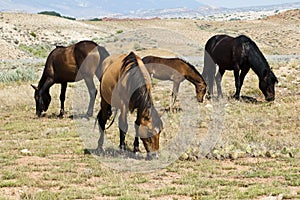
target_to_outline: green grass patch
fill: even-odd
[[[28,81],[35,81],[39,78],[38,77],[35,70],[33,68],[29,67],[30,68],[19,68],[15,69],[7,70],[0,71],[0,82],[3,83],[15,82]]]
[[[20,44],[19,47],[22,50],[35,57],[40,58],[46,58],[49,54],[51,51],[53,47],[49,45],[26,45]],[[30,34],[35,37],[39,37],[33,32]]]

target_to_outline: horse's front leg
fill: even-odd
[[[233,97],[234,98],[238,100],[239,100],[240,96],[241,85],[240,76],[240,71],[238,67],[234,69],[235,84],[236,90],[236,91]]]
[[[118,126],[119,124],[120,138],[120,142],[119,147],[121,150],[125,150],[126,149],[125,140],[126,133],[128,130],[127,114],[128,112],[126,108],[122,108],[121,111],[121,113],[119,117],[119,122]]]
[[[88,77],[84,79],[86,84],[88,88],[90,99],[89,105],[88,106],[87,117],[91,117],[93,114],[94,106],[97,93],[97,91],[94,83],[92,77]]]
[[[61,105],[59,117],[63,117],[64,113],[64,107],[65,97],[67,85],[67,82],[63,82],[65,83],[61,83],[61,90],[60,99]]]
[[[139,137],[137,133],[136,134],[135,139],[134,142],[133,146],[134,144],[134,150],[133,148],[134,153],[140,152],[139,145]]]
[[[250,68],[251,67],[248,67],[246,68],[242,70],[241,69],[240,78],[240,92],[244,81],[244,79],[247,73],[249,72]]]

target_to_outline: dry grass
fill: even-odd
[[[257,77],[251,70],[247,76],[241,94],[253,97],[260,101],[256,104],[238,101],[229,98],[234,92],[233,73],[226,72],[222,85],[227,98],[217,103],[206,100],[203,104],[193,107],[195,98],[193,85],[185,81],[180,88],[177,105],[182,108],[183,112],[165,113],[163,117],[165,128],[161,136],[161,149],[167,149],[170,139],[176,135],[188,139],[190,146],[185,147],[180,159],[172,160],[160,169],[146,172],[123,171],[113,170],[107,165],[110,160],[100,162],[91,155],[82,154],[87,145],[83,143],[84,139],[76,126],[79,122],[68,118],[73,113],[76,86],[84,83],[71,84],[67,91],[66,108],[67,113],[64,119],[58,119],[60,85],[54,85],[51,89],[52,101],[46,115],[41,118],[36,118],[33,90],[28,82],[0,83],[0,170],[0,199],[260,199],[266,197],[277,197],[282,194],[287,199],[300,199],[299,154],[300,98],[299,59],[278,59],[273,57],[268,60],[279,80],[276,90],[276,100],[272,103],[266,103],[259,89]],[[204,43],[211,35],[219,33],[239,34],[244,33],[252,37],[265,54],[298,54],[299,42],[296,28],[299,21],[299,15],[285,18],[278,16],[268,19],[252,21],[220,22],[193,20],[160,20],[104,22],[70,22],[69,26],[64,28],[69,20],[59,20],[55,26],[43,16],[33,29],[31,24],[25,20],[23,25],[16,19],[27,15],[21,14],[14,19],[8,14],[1,14],[5,21],[9,21],[18,28],[27,27],[29,32],[35,31],[38,39],[43,34],[55,32],[54,27],[61,23],[59,37],[64,38],[64,42],[71,43],[71,39],[66,38],[66,29],[73,30],[74,38],[78,39],[84,37],[96,40],[112,53],[134,50],[141,56],[149,54],[169,55],[179,55],[185,57],[202,71],[202,56]],[[156,106],[161,109],[168,105],[172,84],[154,80],[153,97]],[[146,164],[151,166],[158,163],[130,158],[118,158],[119,169],[124,169],[123,165]],[[118,143],[118,132],[116,124],[108,130],[106,139],[112,142],[112,148],[117,149]],[[133,135],[132,125],[126,139],[128,147],[132,149]],[[91,131],[94,121],[93,117],[88,123]],[[286,26],[279,26],[282,20],[286,20]],[[133,125],[134,117],[130,115],[130,124]],[[210,150],[206,158],[198,159]],[[284,31],[288,31],[290,36],[288,40]],[[106,32],[98,35],[102,28]],[[216,143],[215,147],[211,150],[211,144]],[[50,41],[58,40],[49,36]],[[43,40],[35,42],[43,44]],[[46,25],[39,29],[40,24]],[[34,66],[35,70],[41,66]],[[96,105],[95,112],[99,111]]]

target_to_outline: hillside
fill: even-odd
[[[189,43],[193,43],[192,49],[199,52],[190,52],[199,55],[208,38],[215,34],[225,33],[232,35],[245,34],[251,37],[266,54],[298,54],[300,46],[298,29],[299,30],[300,13],[299,10],[293,10],[274,15],[261,20],[218,21],[195,20],[181,19],[155,20],[99,21],[100,22],[80,21],[74,21],[52,16],[33,14],[9,13],[0,13],[0,34],[0,43],[3,48],[0,54],[0,60],[20,58],[21,59],[35,57],[30,54],[34,49],[42,49],[46,55],[56,44],[64,45],[68,45],[84,39],[94,40],[112,51],[121,46],[129,51],[136,42],[145,49],[154,47],[159,48],[165,48],[163,42],[155,41],[156,45],[147,45],[152,36],[154,40],[163,40],[165,32],[171,31],[189,40]],[[122,37],[126,37],[131,34],[134,36],[134,32],[139,29],[143,29],[144,35],[148,35],[148,41],[136,35],[127,47]],[[156,29],[161,29],[154,34],[150,32]],[[176,37],[171,39],[175,41]],[[189,52],[184,53],[189,55]]]
[[[0,199],[129,199],[146,199],[155,200],[178,199],[255,199],[264,200],[287,199],[300,199],[300,143],[299,139],[300,87],[300,48],[299,33],[300,15],[299,10],[291,10],[257,20],[251,20],[254,14],[250,16],[231,15],[213,16],[208,19],[158,19],[144,20],[136,19],[101,21],[68,20],[63,18],[36,14],[12,13],[0,13],[0,159]],[[159,160],[145,161],[146,151],[140,142],[141,153],[132,155],[135,132],[136,112],[128,116],[129,126],[126,141],[127,151],[119,151],[119,139],[118,116],[111,127],[105,131],[104,153],[98,156],[87,154],[90,148],[96,148],[99,135],[99,129],[94,126],[100,107],[100,95],[97,95],[94,114],[89,120],[82,116],[87,107],[89,95],[84,81],[68,83],[66,97],[64,118],[59,118],[61,84],[55,84],[50,88],[51,102],[48,110],[40,117],[36,117],[36,106],[32,84],[37,85],[41,76],[46,58],[55,45],[68,45],[84,39],[93,40],[107,49],[111,54],[134,51],[141,56],[152,54],[162,56],[177,56],[182,57],[195,66],[198,71],[202,73],[204,46],[207,40],[215,34],[228,34],[233,36],[245,34],[252,38],[265,55],[279,82],[275,86],[276,95],[274,102],[266,102],[259,86],[259,79],[252,69],[246,76],[241,93],[241,101],[231,98],[235,91],[234,74],[226,71],[222,80],[224,98],[217,100],[205,98],[204,103],[197,103],[195,96],[195,87],[190,81],[182,81],[173,113],[168,111],[172,90],[172,82],[153,79],[151,94],[154,105],[162,116],[164,128],[160,135]],[[99,82],[95,79],[95,83],[99,89]]]

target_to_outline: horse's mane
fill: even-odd
[[[236,38],[241,42],[241,43],[245,51],[247,51],[247,61],[248,63],[257,75],[261,78],[263,75],[263,71],[266,70],[270,73],[271,69],[266,59],[254,41],[253,41],[248,37],[244,35],[241,35]]]
[[[261,59],[263,59],[260,61],[262,61],[267,64],[267,63],[267,61],[258,47],[255,42],[248,37],[244,35],[241,35],[236,38],[239,39],[242,44],[249,50],[247,51],[251,50],[252,50],[252,51],[255,55]],[[269,69],[269,66],[267,65],[268,67]]]
[[[148,81],[144,80],[144,76],[136,72],[135,71],[132,75],[131,73],[130,81],[135,81],[138,85],[142,80],[143,84],[136,89],[135,90],[132,94],[130,98],[130,104],[129,108],[131,113],[136,107],[138,110],[138,115],[142,114],[146,110],[151,107],[152,103],[151,94],[150,96],[150,91],[146,85]],[[131,52],[123,59],[123,63],[121,67],[121,72],[125,73],[129,72],[132,69],[139,67],[139,66],[136,55],[132,52]],[[138,70],[141,71],[143,70]]]
[[[194,66],[187,61],[181,58],[177,58],[189,66],[196,74],[200,75],[199,71],[194,67],[196,66]]]
[[[131,52],[123,59],[123,63],[121,67],[121,72],[123,73],[128,71],[133,68],[138,66],[138,62],[136,56],[133,52]]]
[[[60,45],[56,45],[56,48],[65,48],[65,46]]]

